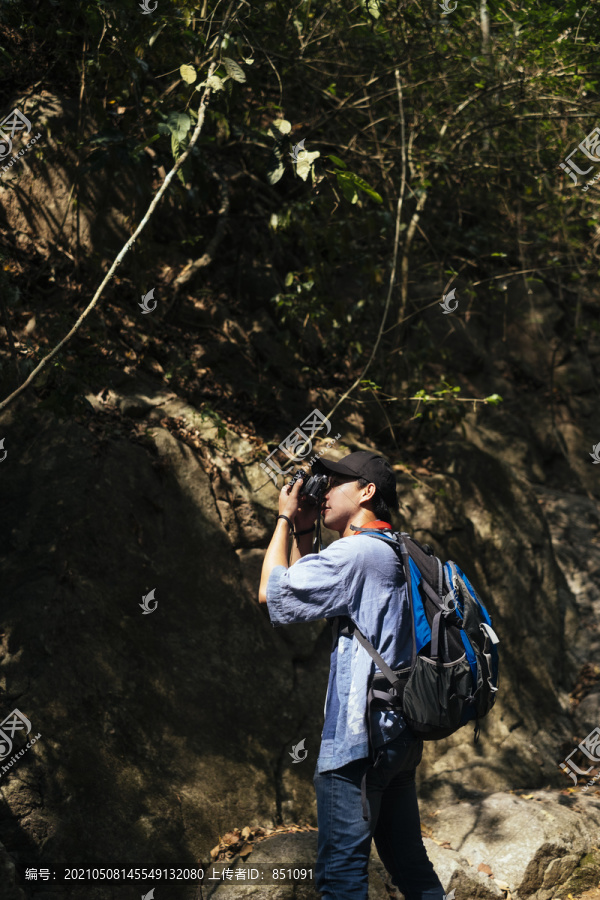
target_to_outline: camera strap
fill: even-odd
[[[314,553],[319,553],[321,549],[321,515],[319,514],[316,521],[316,530],[312,551]]]

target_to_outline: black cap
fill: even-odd
[[[391,466],[383,457],[375,453],[361,450],[351,453],[338,462],[333,462],[321,459],[316,460],[312,466],[313,472],[323,471],[344,476],[362,477],[375,484],[387,506],[395,511],[398,507],[395,475]]]

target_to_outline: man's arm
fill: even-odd
[[[313,532],[305,535],[302,535],[293,539],[289,565],[291,566],[301,558],[311,552],[314,538],[314,529]],[[296,523],[296,528],[300,527]]]
[[[283,566],[288,567],[288,540],[290,532],[290,527],[288,523],[285,519],[278,519],[274,533],[265,555],[262,568],[260,585],[259,590],[259,602],[265,605],[267,601],[266,590],[268,581],[273,568],[277,566]]]
[[[259,589],[259,602],[266,605],[267,600],[266,593],[267,586],[272,570],[277,566],[283,566],[287,568],[303,556],[311,552],[313,535],[311,533],[294,538],[292,550],[288,564],[288,542],[290,531],[289,523],[284,519],[278,519],[274,533],[264,558]],[[285,485],[282,489],[279,500],[279,514],[289,517],[299,530],[303,530],[313,524],[318,514],[318,509],[314,507],[304,511],[300,510],[298,504],[302,481],[298,480],[291,490],[289,485]]]

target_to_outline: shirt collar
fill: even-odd
[[[384,520],[372,520],[360,527],[362,529],[385,530],[391,530],[391,524],[383,521]],[[355,531],[354,535],[362,533],[359,531]]]

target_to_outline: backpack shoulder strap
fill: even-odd
[[[443,570],[441,560],[434,555],[429,545],[422,545],[408,534],[401,532],[392,533],[392,535],[384,534],[378,530],[365,528],[361,530],[357,528],[353,531],[383,540],[390,544],[398,554],[408,574],[409,570],[408,563],[408,558],[404,558],[402,551],[404,547],[408,555],[414,562],[420,573],[425,591],[434,599],[443,600],[444,593]]]
[[[387,535],[378,530],[362,529],[352,529],[356,531],[386,542],[397,554],[404,571],[407,585],[411,620],[412,643],[411,666],[415,666],[416,658],[416,639],[415,634],[412,589],[409,565],[409,557],[403,539],[403,535],[399,533],[394,533]],[[396,684],[397,678],[391,669],[377,652],[372,645],[359,630],[354,623],[352,632],[374,660],[381,671],[392,684]]]
[[[417,567],[426,585],[435,590],[438,598],[442,601],[444,595],[443,570],[442,564],[439,558],[434,555],[432,549],[427,545],[423,545],[406,533],[399,533],[398,537],[405,545],[408,553]]]

